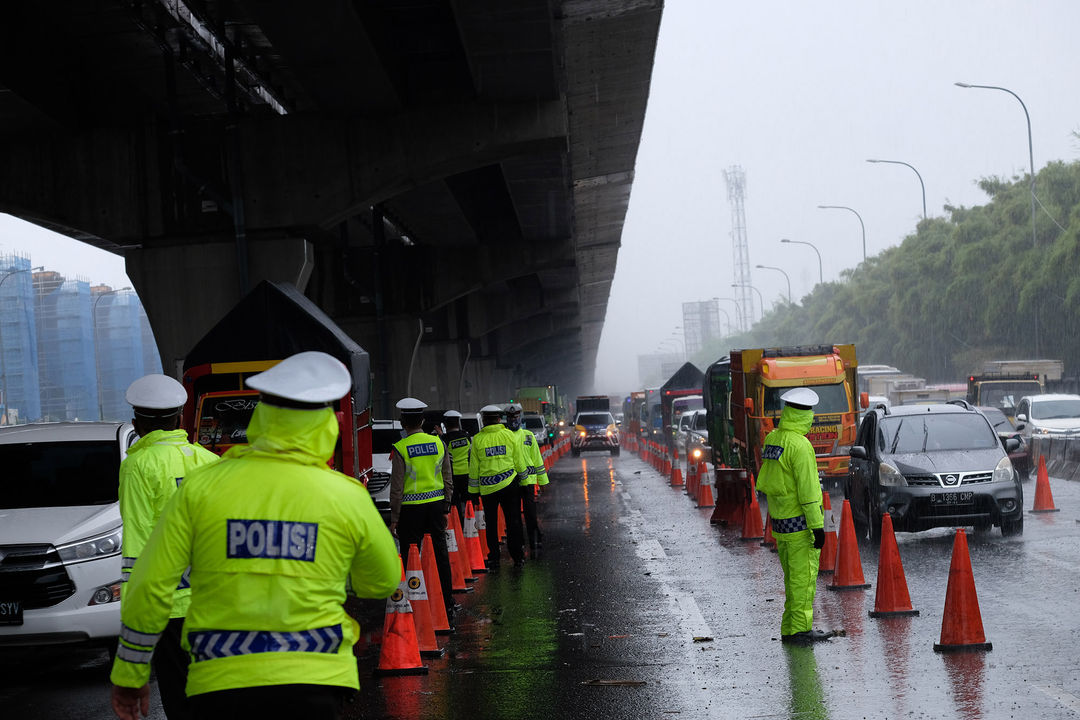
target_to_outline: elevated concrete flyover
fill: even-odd
[[[663,0],[357,0],[299,4],[285,0],[57,0],[4,7],[0,30],[0,209],[122,255],[153,325],[167,371],[237,299],[262,279],[293,282],[372,354],[376,415],[390,414],[393,399],[409,391],[436,406],[470,409],[508,397],[516,385],[556,383],[573,393],[591,380],[633,177]]]

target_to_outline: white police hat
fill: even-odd
[[[182,384],[173,378],[162,374],[150,374],[135,380],[128,388],[125,394],[126,400],[132,407],[156,410],[171,410],[181,408],[187,401],[187,394]]]
[[[497,405],[493,404],[488,405],[483,407],[480,411],[481,414],[502,414],[504,410]]]
[[[410,397],[406,397],[397,402],[396,407],[403,414],[415,414],[422,413],[428,406],[420,400]]]
[[[787,404],[799,409],[812,409],[819,401],[819,397],[813,390],[803,387],[798,387],[790,390],[783,394],[780,399]]]
[[[246,385],[264,394],[303,404],[318,405],[327,405],[342,398],[350,390],[352,379],[345,365],[329,354],[318,351],[304,351],[291,356],[265,371],[247,378]]]
[[[450,410],[444,413],[444,418],[461,418],[462,414],[458,411],[454,410]]]
[[[510,403],[506,408],[506,412],[511,413],[520,413],[522,410],[522,406],[517,403]]]

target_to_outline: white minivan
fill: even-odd
[[[45,423],[0,427],[0,567],[0,647],[93,642],[114,648],[120,628],[120,603],[122,530],[118,499],[118,470],[129,446],[138,438],[130,423],[102,422],[78,422],[70,423]]]

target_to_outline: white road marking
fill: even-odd
[[[1080,714],[1080,698],[1072,694],[1067,692],[1062,688],[1058,686],[1036,685],[1035,687],[1051,698],[1057,701],[1062,705],[1076,713]]]

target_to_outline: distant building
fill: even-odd
[[[686,354],[688,358],[693,356],[706,346],[710,340],[722,337],[719,312],[719,301],[715,299],[707,301],[687,302],[682,303],[683,317],[683,323],[682,327]]]
[[[125,420],[131,418],[131,409],[124,397],[127,387],[136,379],[146,374],[162,372],[160,357],[144,310],[135,292],[129,288],[114,290],[107,286],[102,285],[91,288],[93,303],[92,317],[97,350],[101,417],[107,420]]]
[[[638,355],[638,375],[640,388],[646,388],[660,385],[674,374],[684,363],[684,359],[681,354],[673,353],[651,353],[653,354]]]
[[[35,307],[30,258],[14,254],[0,256],[0,404],[4,408],[0,415],[0,424],[32,421],[41,417],[39,389],[37,331],[35,320]]]
[[[40,391],[41,418],[48,421],[96,420],[99,416],[98,387],[95,363],[95,340],[92,328],[90,285],[86,280],[68,279],[55,271],[33,273]]]

